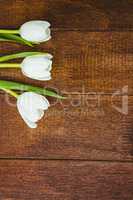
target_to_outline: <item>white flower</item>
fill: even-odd
[[[50,105],[48,101],[44,96],[37,94],[33,92],[25,92],[19,96],[17,100],[17,105],[19,112],[23,119],[30,128],[36,128],[37,126],[36,122],[40,120],[43,116],[44,114],[44,110],[47,110]]]
[[[30,21],[25,23],[20,27],[20,31],[19,32],[22,38],[23,38],[28,41],[32,42],[41,43],[39,42],[49,41],[47,40],[51,39],[50,23],[46,21],[36,20],[32,20],[34,21]]]
[[[52,55],[48,54],[44,55],[41,55],[29,56],[25,58],[21,64],[22,73],[26,76],[33,79],[40,80],[50,80],[51,78],[51,72],[50,72],[52,68]]]

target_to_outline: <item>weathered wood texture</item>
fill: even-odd
[[[0,102],[1,107],[0,108],[1,117],[0,124],[1,129],[0,132],[0,157],[10,158],[21,157],[26,158],[30,157],[34,158],[55,159],[78,159],[101,160],[133,160],[133,135],[132,137],[133,128],[132,124],[133,118],[133,98],[132,96],[128,98],[128,106],[127,103],[126,95],[122,97],[117,95],[113,97],[105,95],[96,94],[98,95],[71,95],[69,100],[66,100],[62,102],[54,102],[50,100],[51,104],[51,108],[47,112],[44,118],[40,122],[38,127],[36,130],[32,130],[27,127],[19,115],[15,106],[15,100],[10,100],[5,96],[1,95]],[[122,101],[124,102],[123,107],[122,106]]]
[[[122,29],[133,30],[133,4],[132,0],[102,0],[103,1],[95,0],[37,0],[10,0],[6,1],[2,0],[0,2],[1,13],[0,18],[1,18],[0,23],[0,27],[7,27],[14,28],[18,27],[23,23],[28,20],[37,19],[45,19],[51,22],[53,28],[65,29],[94,30],[124,30]]]
[[[108,32],[104,33],[98,32],[86,32],[68,31],[67,36],[65,31],[53,32],[53,40],[46,44],[42,44],[36,49],[50,52],[54,55],[53,80],[46,82],[36,82],[25,77],[17,70],[9,70],[9,72],[2,70],[0,72],[2,78],[54,88],[64,93],[68,94],[71,98],[69,101],[59,102],[53,105],[39,125],[37,130],[29,130],[21,119],[17,112],[16,108],[12,107],[5,102],[4,97],[1,97],[2,105],[1,111],[3,118],[1,121],[1,140],[0,153],[1,157],[37,157],[53,159],[72,159],[111,160],[132,160],[133,156],[132,135],[133,128],[132,124],[133,118],[133,97],[131,96],[133,93],[133,77],[132,36],[132,32]],[[120,112],[114,105],[121,107],[122,97],[125,99],[124,94],[129,95],[128,115]],[[2,54],[6,53],[16,52],[21,49],[21,45],[9,45],[7,49],[3,42],[0,46]],[[22,50],[29,49],[22,46]],[[98,97],[100,101],[98,105]],[[9,120],[3,120],[8,118],[9,116]],[[14,120],[16,122],[14,127]]]
[[[52,53],[54,56],[54,60],[52,74],[52,80],[45,82],[36,82],[23,76],[20,70],[14,70],[12,69],[7,72],[5,69],[0,71],[0,76],[4,79],[15,80],[28,83],[36,84],[48,87],[56,88],[61,91],[69,93],[76,92],[93,92],[111,93],[127,85],[128,85],[129,89],[129,94],[133,95],[133,55],[132,57],[133,49],[133,32],[108,32],[104,33],[100,32],[88,32],[66,31],[61,31],[59,32],[53,32],[53,39],[47,43],[44,43],[36,47],[36,51],[37,50],[45,52],[46,51]],[[30,48],[26,48],[22,46],[14,44],[10,44],[7,48],[7,45],[1,42],[0,47],[0,52],[6,54],[14,52],[27,50],[31,50]]]
[[[0,79],[19,81],[56,89],[70,96],[68,100],[56,102],[54,98],[50,98],[51,107],[39,124],[38,129],[34,130],[28,128],[18,114],[15,100],[6,95],[0,94],[0,200],[57,200],[129,200],[133,200],[133,99],[133,0],[127,0],[63,0],[0,0],[0,28],[11,28],[15,29],[28,20],[37,19],[47,20],[51,22],[52,26],[52,40],[34,47],[34,50],[43,51],[48,51],[54,55],[54,64],[52,74],[53,80],[44,83],[31,80],[23,76],[20,71],[14,70],[7,71],[3,70],[0,71]],[[14,53],[20,51],[33,51],[33,49],[18,44],[0,43],[0,54]]]
[[[132,188],[133,184],[133,164],[129,163],[110,163],[84,162],[48,161],[0,161],[0,196],[1,200],[8,200],[6,199],[15,200],[13,199],[19,200],[23,199],[30,200],[59,200],[76,200],[78,199],[83,200],[99,200],[108,199],[106,200],[122,199],[131,200],[133,196],[133,192]]]

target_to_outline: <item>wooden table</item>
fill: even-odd
[[[31,80],[23,76],[20,71],[16,70],[0,70],[0,79],[12,80],[55,89],[59,90],[63,94],[67,94],[69,98],[67,100],[55,102],[52,98],[49,99],[52,106],[40,122],[38,128],[34,130],[28,128],[22,120],[17,111],[14,99],[10,99],[2,93],[0,95],[0,200],[74,200],[133,200],[133,32],[133,0],[32,0],[0,0],[0,28],[17,28],[26,21],[36,19],[49,20],[52,24],[52,40],[34,47],[34,50],[51,52],[54,56],[54,62],[52,74],[53,79],[44,83]],[[1,42],[0,47],[0,51],[1,55],[25,51],[32,51],[32,48],[17,44],[5,43]]]

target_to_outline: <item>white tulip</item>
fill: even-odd
[[[50,23],[46,21],[36,20],[32,20],[34,21],[30,21],[25,23],[20,27],[20,31],[19,32],[22,38],[28,41],[33,42],[39,43],[42,42],[50,40],[51,38]]]
[[[17,103],[17,107],[19,112],[23,119],[30,128],[36,128],[37,126],[36,122],[40,120],[43,116],[44,114],[44,110],[47,110],[50,105],[48,101],[44,96],[37,94],[33,92],[24,92],[24,93],[18,96]]]
[[[24,59],[20,65],[21,69],[22,69],[22,73],[26,76],[33,79],[40,80],[50,80],[51,78],[51,72],[50,72],[52,68],[52,55],[48,54],[44,55],[41,55],[29,56]]]

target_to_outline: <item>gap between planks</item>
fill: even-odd
[[[86,162],[93,163],[91,162],[96,163],[131,163],[132,165],[133,161],[129,160],[98,160],[84,159],[80,158],[82,159],[68,159],[56,158],[58,159],[49,158],[33,157],[0,157],[0,161],[8,160],[11,161],[9,160],[13,161],[11,160],[18,161],[16,160],[25,161],[52,161],[50,162],[54,161],[59,162],[57,161],[62,162],[60,161],[65,162]]]

